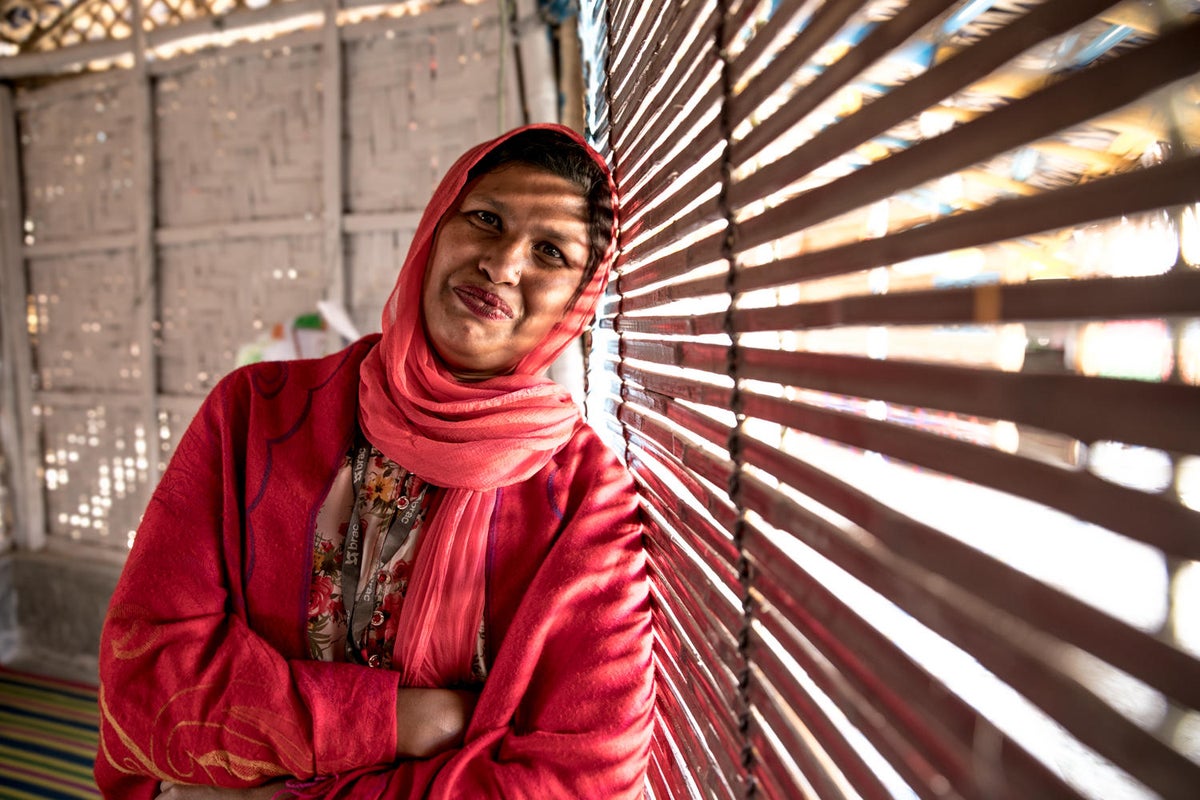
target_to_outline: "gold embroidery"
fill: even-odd
[[[160,779],[165,779],[169,777],[163,772],[157,769],[152,761],[133,741],[124,731],[113,716],[107,704],[105,688],[102,684],[98,691],[99,706],[107,726],[115,733],[122,744],[129,752],[135,763],[135,768],[127,769],[116,761],[109,752],[103,736],[101,738],[102,750],[110,763],[120,771],[130,774],[147,774]]]
[[[279,715],[267,708],[239,705],[228,708],[225,713],[229,723],[198,720],[184,720],[173,724],[163,740],[151,734],[147,755],[119,725],[109,707],[105,690],[102,685],[98,694],[100,710],[108,726],[130,755],[119,760],[110,750],[107,741],[101,736],[101,751],[108,762],[120,772],[176,780],[187,779],[195,775],[197,766],[211,779],[214,771],[221,770],[239,779],[248,781],[260,778],[302,773],[311,760],[308,752],[298,738],[295,725],[288,736],[281,733]],[[242,740],[251,747],[273,752],[278,750],[285,761],[295,763],[295,768],[274,761],[239,755],[225,749],[196,752],[186,748],[188,728],[210,728],[219,731],[225,738]],[[203,700],[207,691],[219,686],[224,690],[240,685],[252,691],[261,691],[261,687],[247,682],[229,684],[210,683],[184,689],[171,696],[155,715],[154,731],[173,708],[186,707],[192,699]],[[164,750],[166,771],[156,765],[153,755],[159,749]],[[176,750],[171,744],[177,735],[181,740],[181,758],[172,757]]]
[[[114,657],[121,660],[135,659],[143,655],[159,643],[162,632],[162,627],[148,622],[140,609],[130,609],[125,606],[113,607],[110,613],[110,620],[125,625],[125,632],[111,640],[111,650]]]
[[[261,761],[244,758],[227,751],[214,751],[194,757],[196,762],[207,769],[211,767],[219,768],[242,780],[250,781],[265,777],[272,777],[290,774],[278,765],[267,761]]]

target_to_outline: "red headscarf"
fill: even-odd
[[[446,495],[424,531],[400,620],[394,662],[400,666],[405,686],[449,686],[467,681],[483,608],[487,535],[498,488],[531,478],[570,438],[583,419],[568,392],[541,374],[591,321],[605,286],[616,242],[616,222],[608,251],[571,308],[534,350],[525,356],[511,373],[474,383],[458,382],[437,358],[425,335],[421,302],[425,271],[439,222],[455,206],[471,168],[490,151],[515,134],[535,128],[559,131],[585,147],[607,178],[616,210],[616,191],[606,164],[573,130],[559,125],[541,124],[519,128],[469,150],[449,169],[425,210],[396,284],[383,311],[381,340],[364,361],[360,369],[359,420],[366,437],[385,455],[435,486],[446,487]]]

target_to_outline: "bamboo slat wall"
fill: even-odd
[[[618,274],[593,338],[590,409],[638,480],[651,524],[647,538],[654,597],[659,701],[647,795],[654,798],[1090,798],[1100,800],[1196,797],[1200,783],[1200,246],[1200,3],[1072,0],[684,0],[678,3],[584,0],[581,18],[589,95],[588,132],[613,165],[623,204]]]

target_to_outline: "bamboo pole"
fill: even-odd
[[[153,82],[148,70],[146,34],[143,23],[142,0],[134,0],[132,8],[134,63],[129,79],[133,82],[133,140],[134,256],[133,269],[135,292],[134,311],[136,322],[141,401],[140,418],[143,429],[146,464],[142,477],[143,508],[147,504],[157,483],[160,448],[158,409],[158,368],[155,342],[158,304],[157,265],[155,239],[156,194]]]
[[[348,310],[350,291],[343,246],[344,210],[343,204],[344,166],[343,128],[344,78],[342,45],[338,25],[339,0],[324,0],[325,23],[322,31],[321,48],[323,205],[323,263],[328,271],[326,299]],[[340,342],[338,335],[331,330],[328,335],[328,347],[333,350]]]
[[[0,82],[0,176],[5,176],[0,184],[0,336],[3,345],[2,406],[9,411],[0,430],[0,441],[11,462],[10,476],[14,495],[15,544],[22,549],[37,550],[45,546],[45,507],[41,480],[42,468],[39,443],[40,425],[33,409],[33,366],[27,319],[28,284],[22,252],[22,210],[16,114],[11,88]]]

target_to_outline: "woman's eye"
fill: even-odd
[[[564,260],[564,256],[561,250],[551,244],[542,244],[542,252],[550,258],[558,260]]]
[[[500,219],[495,213],[489,211],[482,210],[473,212],[473,216],[483,224],[490,227],[499,227]]]

